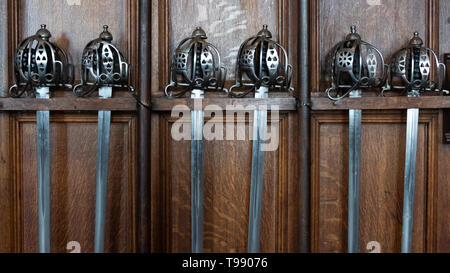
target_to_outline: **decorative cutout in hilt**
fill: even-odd
[[[35,92],[34,88],[43,87],[51,87],[58,86],[71,88],[73,81],[73,66],[70,61],[70,57],[60,48],[56,45],[49,41],[51,37],[51,33],[46,29],[46,25],[41,25],[41,29],[34,35],[27,38],[20,43],[16,51],[14,66],[14,72],[15,84],[9,88],[9,92],[12,97],[20,97],[24,94],[29,95]]]
[[[439,62],[437,54],[430,48],[423,47],[423,41],[416,32],[407,47],[400,50],[393,55],[389,72],[389,76],[383,91],[398,90],[406,91],[409,96],[415,97],[420,96],[420,93],[430,91],[434,91],[441,92],[443,88],[443,84],[446,68],[444,64]],[[401,81],[400,85],[396,84]]]
[[[203,28],[197,27],[190,37],[182,40],[174,52],[170,69],[170,84],[165,87],[165,94],[170,97],[181,97],[186,93],[195,90],[200,90],[204,91],[209,90],[225,90],[224,88],[226,73],[226,68],[222,66],[221,59],[218,49],[213,45],[207,42],[207,36]],[[182,87],[184,89],[174,94],[172,89],[176,89]]]
[[[331,87],[325,91],[331,100],[338,101],[346,97],[354,91],[370,88],[381,88],[384,83],[386,76],[387,66],[381,53],[376,47],[362,40],[360,35],[356,31],[356,26],[351,26],[351,33],[347,35],[346,39],[335,46],[330,62],[331,78]]]
[[[73,90],[77,96],[84,97],[89,95],[100,87],[109,87],[126,88],[133,92],[134,92],[134,88],[130,85],[131,79],[131,67],[127,62],[123,54],[118,50],[116,46],[112,44],[113,36],[108,30],[108,25],[103,26],[103,31],[98,38],[88,43],[83,51],[81,67],[81,74],[82,78],[80,84],[75,86]]]
[[[292,79],[292,66],[289,62],[287,53],[283,46],[272,40],[272,35],[265,24],[262,29],[258,34],[247,39],[239,48],[236,64],[236,83],[230,89],[230,95],[234,97],[244,97],[262,86],[268,87],[273,89],[277,88],[281,91],[288,91],[293,93],[293,89],[290,87]],[[234,88],[248,87],[247,91],[237,92],[233,92]]]

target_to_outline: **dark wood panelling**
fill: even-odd
[[[287,47],[290,59],[294,66],[294,86],[298,91],[298,1],[285,0],[251,1],[151,1],[119,0],[98,1],[78,0],[9,0],[0,2],[0,97],[5,97],[12,78],[11,65],[17,43],[24,37],[35,33],[41,23],[47,24],[55,41],[70,53],[77,65],[84,45],[98,35],[103,24],[109,24],[116,43],[132,63],[134,84],[140,91],[140,98],[147,104],[150,100],[150,89],[157,103],[156,111],[168,111],[176,102],[164,100],[161,88],[168,83],[169,53],[180,39],[188,35],[197,24],[205,28],[212,43],[218,45],[232,77],[236,48],[248,36],[258,31],[262,24],[268,24],[278,40]],[[67,104],[56,106],[61,110],[94,110],[102,107],[134,111],[138,110],[138,114],[113,114],[108,202],[107,251],[145,251],[148,244],[153,252],[190,251],[190,142],[175,142],[170,133],[174,120],[165,112],[153,112],[150,123],[147,109],[137,108],[132,101],[121,99],[101,104],[94,100],[85,105]],[[386,59],[409,40],[413,31],[419,31],[427,44],[443,53],[449,52],[449,1],[443,0],[324,0],[320,1],[310,0],[310,31],[311,91],[323,91],[328,85],[328,69],[324,64],[327,53],[334,44],[344,38],[353,23],[364,39],[380,48]],[[68,240],[79,240],[83,252],[92,251],[95,188],[96,114],[52,113],[52,251],[65,252]],[[400,244],[405,126],[405,111],[364,111],[361,204],[360,251],[366,252],[365,245],[372,240],[380,241],[383,252],[398,252]],[[312,144],[312,250],[319,252],[342,252],[346,251],[347,195],[347,112],[340,111],[347,105],[332,106],[321,100],[317,109],[334,111],[314,113]],[[0,251],[35,251],[37,246],[34,113],[1,113],[0,121]],[[205,141],[205,252],[246,252],[251,153],[251,141]],[[450,252],[449,199],[449,146],[442,144],[442,114],[437,110],[421,111],[414,230],[414,251]],[[300,187],[299,182],[299,121],[297,112],[281,114],[279,150],[267,153],[262,234],[262,251],[299,252]],[[412,106],[412,102],[402,98],[387,98],[388,104],[378,102],[381,108]],[[209,95],[210,102],[221,105],[237,101]],[[146,235],[146,201],[150,208],[150,240]],[[292,100],[286,99],[285,106],[282,110],[296,110]],[[416,103],[436,106],[433,101],[438,98],[428,98]],[[21,107],[43,107],[24,100]],[[150,173],[150,181],[137,182],[137,165],[140,179],[145,179]],[[374,107],[370,97],[363,105]],[[252,100],[242,100],[247,105],[258,104]],[[68,89],[62,96],[74,97]],[[151,141],[149,150],[144,139]],[[191,105],[189,100],[182,100],[183,104]],[[139,22],[139,15],[148,16]],[[138,55],[146,57],[139,63]],[[445,108],[446,101],[438,101]]]
[[[245,141],[219,141],[205,142],[205,198],[204,247],[206,252],[246,252],[247,241],[251,159],[251,143],[248,139],[248,133]],[[164,179],[169,193],[168,199],[170,210],[168,217],[171,224],[168,232],[171,252],[190,252],[190,168],[190,142],[182,141],[178,142],[171,140],[170,133],[166,135],[169,140],[168,146],[170,159],[167,165],[170,166],[168,177]],[[280,175],[280,167],[278,161],[285,162],[284,158],[279,158],[278,152],[266,152],[261,233],[261,251],[266,252],[275,252],[277,248],[277,222],[275,218],[279,204],[278,193],[281,187],[285,187],[287,180],[280,181],[280,176],[285,177],[284,173]],[[248,132],[248,124],[246,124],[246,132]],[[282,136],[287,132],[281,132]]]
[[[81,245],[81,252],[93,252],[93,246],[95,209],[95,171],[96,165],[97,115],[57,115],[53,114],[51,118],[51,214],[51,240],[52,252],[66,252],[66,244],[71,241],[78,241]],[[109,161],[107,211],[105,249],[108,252],[135,252],[135,226],[134,221],[136,188],[135,187],[135,118],[129,115],[113,115],[111,130]],[[15,156],[16,164],[14,184],[15,189],[16,211],[15,219],[16,244],[16,249],[26,252],[37,252],[37,198],[35,132],[36,128],[34,115],[16,115],[14,120]]]
[[[358,33],[362,36],[362,39],[376,46],[383,54],[386,60],[390,60],[391,55],[399,49],[406,45],[411,38],[414,31],[418,31],[428,46],[430,43],[428,32],[428,25],[427,8],[431,1],[421,0],[398,0],[394,1],[382,0],[378,1],[358,0],[343,0],[337,1],[321,0],[318,7],[320,11],[320,32],[313,35],[320,35],[320,46],[315,50],[320,50],[318,55],[320,60],[320,90],[322,91],[329,87],[329,66],[327,63],[327,56],[335,44],[344,39],[349,32],[351,25],[356,25]],[[317,92],[317,82],[313,87]]]
[[[279,2],[278,0],[259,1],[260,0],[243,1],[237,0],[227,1],[225,0],[212,2],[208,0],[198,0],[196,1],[171,1],[170,6],[170,16],[171,20],[170,33],[170,38],[171,52],[173,52],[180,41],[184,37],[188,37],[197,26],[201,26],[207,33],[209,42],[217,46],[219,51],[222,55],[222,60],[228,70],[228,79],[234,80],[235,71],[234,67],[237,54],[240,45],[246,38],[254,35],[261,30],[263,24],[267,24],[274,37],[278,37],[277,13]]]
[[[151,221],[149,196],[150,196],[150,157],[151,152],[150,147],[150,120],[151,110],[139,104],[138,117],[138,150],[137,154],[139,187],[137,199],[137,230],[138,252],[142,253],[146,253],[150,252],[150,221]],[[150,87],[151,57],[151,40],[150,36],[151,26],[151,1],[147,0],[139,0],[139,73],[140,71],[139,80],[139,99],[145,105],[150,105]]]
[[[296,18],[288,15],[295,12],[298,5],[297,1],[280,0],[260,1],[225,1],[211,2],[206,0],[181,2],[177,1],[164,0],[152,2],[152,22],[153,28],[152,39],[158,46],[152,47],[152,56],[158,56],[158,60],[152,60],[152,94],[162,94],[163,87],[169,83],[169,66],[171,55],[170,53],[183,38],[188,37],[197,26],[203,27],[209,35],[208,41],[218,47],[224,63],[228,69],[228,81],[227,86],[231,84],[234,79],[234,69],[236,54],[240,45],[244,40],[255,34],[261,29],[263,24],[268,24],[276,40],[286,47],[290,54],[290,62],[296,64],[296,48],[290,48],[296,45]],[[189,14],[194,16],[185,16]]]
[[[0,201],[0,219],[4,219],[0,223],[0,252],[11,252],[12,250],[11,245],[13,240],[12,219],[11,215],[13,203],[12,198],[12,185],[10,182],[10,163],[9,159],[10,155],[9,136],[9,113],[0,112]],[[8,43],[8,1],[1,1],[0,4],[0,97],[7,97],[9,60]]]
[[[416,98],[412,98],[404,96],[393,96],[385,97],[375,96],[359,98],[345,98],[338,104],[337,104],[329,99],[322,96],[312,97],[312,110],[335,110],[358,109],[375,110],[398,109],[418,108],[423,109],[431,109],[450,108],[450,97],[434,96],[424,96]]]
[[[405,112],[387,113],[363,112],[361,171],[360,252],[367,252],[366,245],[371,241],[377,241],[381,244],[382,252],[400,252],[402,210],[403,206],[403,187],[405,143]],[[348,171],[348,119],[346,114],[324,114],[314,114],[312,128],[313,149],[312,202],[312,218],[313,252],[345,252],[347,245],[347,183]],[[419,126],[414,217],[413,240],[413,252],[435,251],[436,220],[435,215],[436,185],[436,150],[438,114],[433,112],[422,112]]]
[[[128,115],[113,113],[113,124],[111,130],[110,158],[106,251],[119,252],[133,252],[137,250],[136,232],[137,194],[136,145],[138,140],[137,136],[136,115],[130,113],[137,110],[135,101],[121,92],[116,92],[114,99],[98,103],[98,99],[85,99],[78,101],[70,91],[60,92],[56,90],[51,96],[68,96],[40,104],[31,99],[16,100],[2,99],[1,110],[14,111],[27,111],[14,113],[0,112],[0,144],[0,185],[2,197],[0,216],[7,221],[1,221],[0,251],[33,252],[37,250],[35,123],[34,114],[28,111],[35,110],[33,106],[55,109],[77,111],[88,110],[87,114],[76,113],[68,114],[52,112],[52,133],[51,137],[52,149],[52,231],[52,252],[66,252],[66,246],[69,241],[80,241],[82,252],[92,252],[93,248],[96,150],[97,116],[91,111],[96,109],[127,111]],[[12,82],[12,64],[15,50],[21,39],[35,33],[42,24],[46,24],[53,35],[52,39],[69,53],[77,65],[75,73],[79,76],[79,63],[82,51],[87,42],[97,37],[101,31],[104,24],[108,24],[114,36],[114,41],[134,67],[134,73],[138,74],[137,58],[139,54],[138,50],[138,1],[126,0],[91,1],[83,0],[46,1],[28,0],[15,1],[9,0],[1,3],[2,40],[0,58],[1,71],[0,78],[0,97],[7,97],[7,91]],[[140,75],[133,75],[134,87],[140,79]],[[139,247],[149,242],[139,242]]]
[[[109,25],[114,38],[114,42],[121,50],[134,67],[138,67],[136,62],[137,50],[137,1],[129,0],[110,0],[104,1],[74,0],[48,0],[44,1],[36,0],[20,0],[19,5],[18,14],[20,19],[18,28],[18,35],[16,44],[24,38],[35,34],[42,24],[46,24],[53,36],[52,40],[70,54],[75,65],[76,77],[78,80],[80,76],[80,66],[82,51],[88,42],[98,37],[102,30],[102,25]]]
[[[162,89],[168,82],[170,51],[180,39],[190,34],[194,26],[201,25],[209,34],[209,41],[219,46],[232,73],[234,69],[236,48],[249,36],[257,32],[263,24],[269,24],[276,40],[280,41],[288,51],[290,61],[294,67],[294,83],[297,77],[298,11],[298,1],[259,1],[179,2],[166,0],[152,2],[152,56],[158,57],[152,59],[152,104],[154,112],[151,121],[151,220],[151,251],[156,252],[171,252],[190,251],[190,142],[175,142],[170,135],[173,120],[163,111],[170,111],[176,104],[193,105],[190,99],[170,100],[163,97]],[[206,141],[205,146],[205,251],[229,252],[246,252],[248,221],[248,202],[250,186],[251,141]],[[261,246],[263,251],[286,252],[294,252],[299,250],[298,232],[299,213],[298,158],[298,116],[296,112],[282,115],[280,149],[267,155],[265,185],[264,190],[265,198]],[[217,104],[223,106],[229,104],[257,105],[261,103],[251,99],[233,100],[221,94],[208,93],[203,105]],[[281,104],[282,110],[296,111],[295,101],[285,95],[281,98],[275,99],[269,104]],[[247,25],[234,24],[238,20],[247,20]],[[180,26],[180,30],[173,31],[174,26]],[[196,14],[188,18],[183,14]],[[214,22],[222,20],[220,24]]]
[[[10,171],[12,163],[10,159],[11,152],[10,141],[10,114],[6,113],[0,112],[0,201],[0,216],[2,220],[0,223],[0,252],[13,252],[14,230],[13,208],[14,204],[13,195],[13,185]]]
[[[436,239],[437,239],[437,251],[439,252],[446,253],[450,252],[450,210],[448,209],[450,206],[450,172],[449,168],[450,164],[450,145],[446,144],[442,144],[442,141],[439,141],[438,151],[439,155],[438,164],[439,174],[438,179],[439,183],[438,185],[437,206],[438,208],[436,216],[438,220]],[[443,118],[441,113],[440,118],[440,122],[443,122]],[[442,124],[440,124],[438,129],[442,128]],[[444,135],[441,132],[440,135]]]
[[[8,71],[9,67],[8,44],[8,28],[7,30],[8,24],[8,1],[1,1],[0,6],[0,23],[1,27],[0,36],[0,97],[6,97],[6,91],[8,87]]]
[[[222,141],[205,141],[205,203],[204,244],[205,252],[246,252],[247,242],[249,200],[250,186],[251,154],[252,147],[248,137],[249,133],[248,121],[240,119],[232,127],[235,131],[238,124],[244,124],[246,132],[246,140]],[[266,252],[280,252],[293,251],[298,248],[298,242],[289,240],[295,235],[297,223],[293,220],[299,218],[293,214],[299,212],[295,197],[297,173],[297,155],[289,152],[299,149],[292,135],[296,127],[292,115],[281,115],[281,119],[279,124],[274,123],[276,129],[280,132],[279,149],[275,151],[266,153],[261,236],[261,251]],[[151,202],[162,207],[163,211],[159,216],[159,220],[152,217],[153,221],[158,221],[160,228],[152,232],[159,232],[165,236],[161,241],[159,246],[153,245],[154,251],[175,252],[190,252],[190,232],[190,141],[174,141],[171,136],[171,127],[176,120],[164,114],[159,120],[159,128],[163,130],[158,140],[160,144],[160,153],[158,165],[161,170],[159,177],[160,184],[152,187],[152,193],[156,186],[159,191]],[[226,125],[224,125],[224,136],[226,133]],[[289,215],[294,218],[288,220]]]
[[[203,109],[212,105],[214,105],[225,109],[230,106],[234,106],[238,105],[244,107],[257,107],[263,105],[267,106],[269,110],[271,106],[277,107],[281,111],[293,111],[297,109],[297,102],[295,98],[286,96],[288,95],[282,93],[283,97],[271,97],[267,99],[243,98],[231,98],[225,94],[221,94],[218,96],[214,96],[211,94],[206,98],[201,100],[201,105]],[[168,99],[165,97],[154,97],[152,100],[152,111],[171,111],[176,106],[182,105],[192,109],[198,105],[193,99],[187,98],[178,98]]]
[[[439,3],[440,3],[439,10],[439,20],[440,18],[439,30],[440,46],[439,50],[441,58],[442,58],[444,53],[450,53],[450,1],[444,0],[440,0]]]
[[[0,98],[0,110],[13,111],[35,111],[39,110],[62,111],[96,111],[100,110],[123,111],[131,112],[137,109],[137,104],[135,99],[130,95],[126,97],[105,99],[97,98],[61,97],[56,98],[52,98],[45,100],[38,100],[34,98]]]

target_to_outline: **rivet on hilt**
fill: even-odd
[[[414,33],[414,37],[419,37],[419,33],[417,31],[415,32]]]
[[[41,29],[46,29],[46,24],[41,24]]]

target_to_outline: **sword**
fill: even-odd
[[[110,131],[111,111],[99,111],[98,114],[97,158],[96,167],[96,203],[95,228],[94,249],[95,253],[103,253],[104,251],[105,225],[106,219],[106,205],[107,191],[108,173],[109,145]],[[99,87],[99,96],[103,99],[112,98],[112,87]]]
[[[250,196],[249,217],[248,240],[248,253],[258,253],[260,246],[260,231],[261,221],[262,197],[264,174],[264,165],[265,153],[262,149],[266,136],[267,114],[267,110],[258,109],[254,110],[253,129],[252,165],[251,174],[251,185]],[[263,86],[255,90],[255,98],[268,98],[268,87]]]
[[[92,93],[98,88],[99,96],[102,99],[107,99],[112,97],[113,87],[122,88],[127,88],[135,98],[134,89],[130,84],[130,67],[124,56],[116,46],[112,44],[113,36],[109,31],[107,25],[103,25],[103,29],[98,38],[88,43],[83,51],[81,63],[81,83],[77,85],[73,88],[74,93],[80,97],[85,97]],[[104,253],[106,210],[108,173],[109,148],[111,117],[111,111],[103,111],[98,111],[97,159],[96,162],[96,197],[95,220],[94,249],[95,253]]]
[[[442,92],[442,72],[445,76],[445,66],[440,62],[436,53],[431,49],[424,47],[424,42],[420,37],[418,32],[414,32],[414,36],[410,41],[408,46],[393,54],[390,72],[390,77],[382,91],[397,90],[408,90],[408,97],[419,97],[421,92],[431,91]],[[413,224],[414,202],[415,180],[417,149],[417,145],[419,118],[419,108],[409,108],[407,111],[407,124],[405,156],[404,190],[403,203],[401,253],[411,253]],[[433,71],[436,75],[435,79],[430,78]],[[403,85],[394,84],[399,81],[403,81]]]
[[[331,68],[331,78],[332,86],[326,92],[329,98],[337,103],[347,96],[351,98],[362,98],[362,89],[382,87],[381,86],[385,77],[385,66],[384,59],[380,51],[372,45],[362,40],[360,35],[356,31],[356,26],[351,26],[351,33],[347,36],[343,42],[338,43],[335,47],[332,62],[330,62]],[[361,131],[362,109],[349,109],[349,128],[348,197],[348,253],[357,253],[359,249],[359,225],[360,191],[361,139]],[[343,95],[334,96],[329,92],[334,91],[346,91]]]
[[[237,83],[230,88],[229,93],[231,97],[243,98],[251,92],[255,91],[255,99],[267,99],[268,95],[269,89],[279,89],[279,91],[287,91],[293,93],[293,88],[290,87],[292,76],[292,67],[289,63],[287,52],[280,44],[272,39],[272,34],[269,30],[267,25],[263,25],[263,27],[256,35],[249,38],[241,44],[237,57],[235,75]],[[248,246],[248,253],[258,253],[260,250],[260,239],[261,219],[265,152],[263,149],[266,139],[267,119],[267,109],[254,109],[253,122],[253,137],[251,179],[249,205]],[[244,91],[233,92],[233,89],[244,88],[249,88]]]
[[[51,34],[44,23],[36,34],[25,39],[20,43],[16,51],[14,59],[14,83],[9,90],[11,97],[17,98],[23,95],[29,95],[29,91],[35,90],[36,99],[50,99],[50,87],[72,87],[73,77],[73,67],[70,62],[70,57],[60,48],[56,45],[50,42]],[[36,111],[36,142],[37,164],[37,184],[38,206],[38,249],[40,253],[50,253],[50,219],[51,215],[50,210],[50,110]]]
[[[207,36],[205,31],[201,27],[197,27],[193,32],[191,36],[182,40],[175,50],[172,61],[170,72],[170,82],[165,88],[165,94],[169,97],[182,97],[186,92],[191,92],[191,99],[197,100],[204,98],[205,91],[210,90],[227,90],[223,88],[226,76],[226,68],[222,66],[219,51],[215,46],[207,42]],[[191,112],[191,248],[193,253],[203,253],[203,209],[204,165],[203,152],[204,148],[203,143],[204,111],[197,108],[194,102],[194,108]],[[183,86],[184,91],[177,91],[175,94],[172,89],[176,89]]]
[[[39,253],[50,253],[50,112],[48,111],[36,111],[37,129],[37,154],[38,176],[38,221]],[[36,89],[36,99],[49,99],[50,97],[49,87],[40,87]]]
[[[203,142],[204,114],[203,110],[193,110],[191,113],[191,211],[191,230],[192,228],[191,237],[192,253],[203,253],[203,191],[204,186],[203,173],[204,173]],[[204,91],[195,88],[191,93],[191,99],[200,99],[204,98]]]
[[[405,164],[404,187],[403,215],[402,220],[402,244],[401,248],[402,253],[410,253],[411,251],[412,238],[413,218],[414,200],[415,180],[417,145],[418,124],[419,118],[419,108],[407,109],[407,122],[406,145]]]
[[[362,111],[358,109],[349,109],[349,164],[348,207],[348,253],[358,253],[359,224],[360,191],[360,169],[361,147],[361,121]],[[355,90],[350,93],[350,98],[361,98],[361,90]]]

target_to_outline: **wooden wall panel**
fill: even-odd
[[[138,25],[138,1],[124,0],[93,1],[81,0],[23,0],[19,1],[7,0],[0,3],[0,22],[2,26],[0,48],[0,97],[8,96],[7,91],[12,82],[12,64],[16,47],[23,38],[35,34],[41,24],[46,24],[53,35],[52,39],[69,53],[76,65],[75,72],[78,79],[81,53],[87,42],[97,37],[102,30],[103,24],[108,24],[114,36],[114,41],[134,67],[133,72],[138,75],[137,63]],[[97,114],[57,114],[52,112],[52,197],[52,252],[65,252],[68,241],[80,241],[82,252],[92,252],[93,248],[96,152]],[[35,124],[34,114],[19,112],[1,112],[0,117],[0,185],[2,202],[0,207],[1,225],[0,252],[36,252],[37,246]],[[106,251],[119,252],[132,252],[137,249],[136,234],[136,196],[137,192],[136,155],[137,130],[135,114],[113,114],[113,124],[111,129],[110,160]],[[68,88],[65,92],[53,92],[52,96],[62,96],[75,97]],[[134,83],[139,82],[139,77],[134,74]],[[114,96],[121,96],[120,92],[116,92]]]
[[[136,46],[138,41],[132,36],[137,32],[136,15],[136,1],[126,0],[112,0],[100,1],[78,0],[20,0],[18,13],[19,19],[17,43],[24,38],[35,34],[42,24],[46,24],[53,36],[52,40],[70,54],[75,65],[75,71],[76,79],[80,79],[81,59],[82,51],[88,42],[98,37],[103,29],[103,25],[109,25],[111,33],[113,34],[114,42],[132,64],[136,73],[137,66],[136,57],[138,52]]]
[[[266,0],[262,1],[258,0],[244,1],[237,0],[229,1],[224,0],[211,2],[207,0],[200,0],[196,1],[171,1],[170,8],[171,27],[170,28],[170,37],[171,53],[182,38],[188,37],[197,26],[201,26],[207,33],[209,42],[217,46],[219,51],[222,55],[223,61],[228,70],[228,79],[234,80],[235,69],[234,69],[237,53],[242,42],[249,37],[257,34],[262,28],[262,24],[267,24],[274,37],[277,37],[278,32],[277,27],[277,20],[278,0]]]
[[[66,252],[66,244],[71,241],[80,241],[82,252],[93,252],[95,208],[97,125],[97,115],[74,115],[52,114],[51,135],[51,240],[52,252]],[[112,122],[109,162],[106,233],[105,246],[106,252],[133,252],[135,248],[135,222],[134,218],[135,206],[135,148],[135,117],[128,115],[113,115]],[[37,238],[37,174],[35,140],[35,134],[36,128],[34,115],[16,115],[14,132],[16,143],[15,152],[16,167],[14,180],[16,207],[16,248],[26,252],[36,252],[38,243]]]
[[[386,60],[390,60],[391,55],[399,49],[406,45],[412,37],[414,31],[418,31],[426,43],[428,43],[427,39],[428,31],[427,27],[428,23],[426,13],[428,1],[424,0],[397,0],[393,1],[387,0],[372,1],[364,0],[341,0],[337,1],[321,0],[319,7],[319,33],[314,35],[319,35],[320,43],[316,50],[320,50],[318,54],[320,62],[320,68],[313,71],[320,74],[320,90],[322,91],[329,87],[329,66],[327,63],[328,55],[336,43],[343,40],[350,30],[350,25],[355,25],[362,39],[376,46],[383,54]],[[313,89],[317,88],[317,82],[313,83]],[[317,36],[311,38],[315,40]]]
[[[11,165],[9,159],[10,152],[9,139],[9,113],[0,112],[0,201],[0,219],[3,219],[0,222],[0,253],[13,251],[11,247],[13,239],[12,220],[11,214],[13,205],[11,196],[12,190],[12,186],[10,182],[10,174],[9,170]],[[8,81],[9,58],[8,49],[8,1],[1,1],[0,4],[0,84],[0,97],[4,97],[7,96]]]
[[[371,241],[379,241],[383,252],[400,252],[403,199],[403,185],[406,130],[405,121],[406,113],[401,113],[364,113],[362,132],[360,230],[360,252],[367,252],[366,245]],[[314,252],[346,252],[347,246],[348,134],[348,117],[344,114],[323,114],[314,114],[312,126],[313,152],[312,193],[312,224],[313,244],[312,248]],[[413,252],[435,251],[434,238],[436,231],[436,219],[432,216],[437,212],[434,203],[436,198],[434,190],[437,183],[435,178],[436,166],[432,163],[436,161],[437,119],[438,113],[422,113],[420,118],[416,180],[413,238]]]
[[[439,3],[440,3],[439,10],[440,11],[439,16],[440,22],[439,27],[440,47],[439,51],[440,53],[440,57],[443,58],[443,54],[448,53],[450,53],[450,1],[444,0],[440,0]]]
[[[268,24],[276,40],[285,46],[294,67],[294,82],[296,81],[297,45],[298,1],[278,0],[256,1],[165,1],[152,1],[152,40],[156,46],[152,46],[152,56],[158,57],[152,59],[152,98],[163,96],[162,88],[168,83],[170,52],[182,38],[188,36],[197,25],[203,27],[208,34],[210,42],[218,46],[229,72],[228,79],[233,79],[235,60],[238,47],[245,39],[259,31],[263,24]],[[248,221],[248,202],[250,187],[251,159],[251,143],[248,139],[244,141],[205,141],[205,223],[204,246],[206,252],[246,252]],[[171,252],[190,251],[190,153],[189,142],[177,142],[172,139],[170,133],[174,120],[169,117],[167,113],[154,112],[151,119],[152,129],[152,149],[151,199],[152,235],[151,249],[155,252]],[[299,210],[298,192],[298,114],[290,112],[282,115],[280,148],[276,151],[268,153],[266,160],[263,221],[261,247],[264,252],[294,252],[299,250],[298,232]],[[217,97],[217,95],[209,93],[207,97]]]
[[[247,246],[248,216],[249,204],[252,142],[248,139],[248,132],[245,140],[225,141],[205,141],[205,198],[204,247],[205,252],[246,252]],[[293,242],[289,240],[295,231],[296,223],[288,219],[288,215],[298,212],[298,205],[293,198],[297,174],[296,155],[287,151],[298,149],[295,140],[289,137],[291,133],[288,126],[293,126],[292,117],[282,114],[280,124],[274,124],[276,129],[280,131],[280,145],[278,150],[266,153],[261,236],[261,251],[266,252],[292,251],[298,247],[298,242]],[[160,137],[160,164],[161,172],[159,189],[160,205],[164,211],[159,221],[163,231],[159,231],[166,237],[162,239],[162,249],[153,250],[159,252],[189,252],[191,239],[190,178],[190,141],[174,141],[171,136],[171,130],[174,120],[167,116],[160,118],[163,131]],[[245,121],[245,129],[249,132],[248,121]],[[227,129],[224,125],[224,135]]]
[[[437,252],[448,253],[450,252],[450,212],[448,208],[450,207],[450,145],[443,143],[441,138],[438,149],[439,157],[438,164],[439,174],[438,179],[439,183],[438,187],[437,204],[438,208],[436,218],[439,219],[437,229],[436,239],[437,241]],[[439,135],[443,136],[442,135],[442,124],[439,125]],[[442,111],[440,117],[440,123],[444,122],[443,121]]]
[[[190,36],[195,27],[200,26],[207,32],[209,42],[217,46],[222,56],[224,65],[228,68],[226,87],[231,85],[234,78],[236,54],[242,42],[259,31],[264,23],[268,25],[275,39],[281,43],[289,52],[290,62],[294,64],[294,72],[297,57],[296,46],[297,28],[296,23],[298,18],[289,14],[296,14],[298,7],[297,1],[280,0],[248,1],[217,1],[213,2],[204,0],[194,1],[175,1],[166,0],[152,2],[152,25],[154,30],[152,34],[152,41],[159,46],[152,47],[152,56],[158,56],[152,60],[152,94],[163,96],[162,90],[169,82],[169,77],[171,53],[182,39]]]

